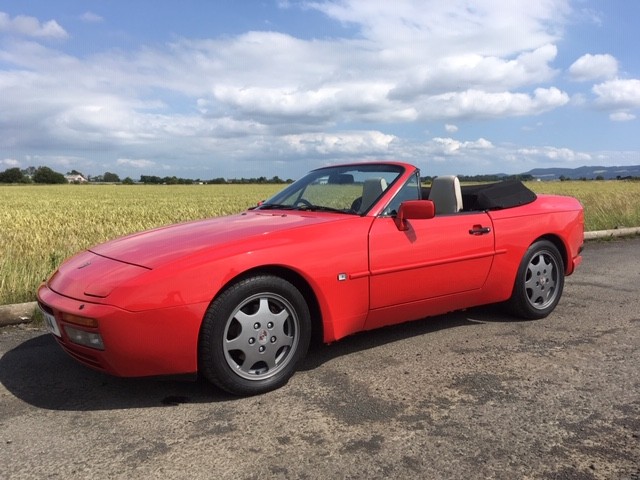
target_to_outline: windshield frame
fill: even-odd
[[[388,162],[378,162],[374,163],[366,163],[344,164],[315,169],[263,202],[256,209],[261,210],[278,210],[321,211],[340,214],[364,216],[379,203],[380,199],[388,193],[400,179],[404,177],[407,170],[406,166],[400,163]],[[351,207],[338,209],[332,205],[320,204],[313,204],[303,197],[311,185],[315,187],[327,185],[337,188],[342,185],[361,190],[365,179],[370,178],[379,178],[384,179],[382,191],[371,203],[360,210],[352,209],[358,197],[354,197]]]

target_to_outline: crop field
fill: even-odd
[[[0,186],[0,305],[34,300],[36,287],[67,257],[92,245],[130,233],[168,224],[240,212],[279,191],[283,185],[160,185],[156,186],[96,185],[78,185],[43,186]],[[579,199],[585,207],[586,230],[599,230],[617,227],[640,226],[640,182],[606,181],[583,182],[532,182],[527,185],[537,193],[553,193],[573,196]]]
[[[81,185],[33,186],[0,186],[0,305],[34,300],[36,287],[67,257],[90,246],[130,233],[168,224],[240,212],[277,192],[283,186],[273,185],[167,185],[150,186],[106,185]]]
[[[572,181],[570,182],[525,182],[530,189],[539,194],[554,194],[572,196],[578,199],[583,205],[585,212],[585,231],[593,231],[627,227],[640,227],[640,182],[634,181]]]

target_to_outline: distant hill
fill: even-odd
[[[614,179],[628,177],[633,177],[640,178],[640,165],[632,166],[615,166],[611,167],[597,166],[584,166],[572,169],[568,168],[535,168],[521,175],[530,175],[537,179],[544,180],[558,180],[561,176],[567,179],[571,179],[575,180],[584,178],[590,180],[599,177],[606,179]]]

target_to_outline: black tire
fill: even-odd
[[[540,240],[531,245],[525,253],[518,270],[512,294],[509,303],[510,310],[516,315],[526,319],[540,319],[549,315],[555,308],[561,297],[564,284],[564,263],[562,257],[557,248],[552,242],[545,240]]]
[[[227,392],[237,395],[254,395],[270,391],[285,385],[294,373],[300,361],[306,354],[310,342],[311,326],[309,310],[304,298],[297,288],[282,278],[270,275],[257,275],[237,282],[223,292],[209,307],[204,318],[199,341],[199,369],[205,378]]]

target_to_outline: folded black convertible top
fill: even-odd
[[[464,210],[492,210],[508,208],[527,204],[536,200],[536,194],[526,187],[522,182],[510,180],[496,183],[478,185],[464,186],[462,188]]]

